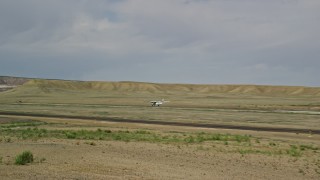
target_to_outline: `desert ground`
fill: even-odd
[[[184,85],[120,82],[83,82],[52,80],[28,80],[9,90],[0,93],[0,179],[320,179],[320,173],[320,93],[320,88],[242,85]],[[220,128],[196,127],[179,125],[179,123],[218,125],[229,125],[243,127],[254,127],[254,130]],[[16,157],[24,151],[31,151],[34,157],[33,162],[22,165],[16,164]],[[151,107],[149,101],[163,99],[171,101],[159,107]],[[161,125],[153,123],[158,121],[176,123],[177,125]],[[265,127],[280,129],[273,131],[263,131]],[[134,120],[143,120],[150,123],[135,123]],[[297,130],[293,132],[280,130],[285,128]]]

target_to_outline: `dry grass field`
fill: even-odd
[[[25,84],[4,92],[0,92],[0,134],[0,179],[320,179],[320,135],[311,132],[320,129],[320,88],[241,85],[207,85],[161,84],[126,82],[86,82],[51,80],[30,80]],[[252,127],[265,127],[310,129],[310,133],[271,132],[206,128],[130,123],[130,120],[138,120],[153,121],[237,125]],[[25,165],[17,165],[16,157],[24,151],[30,151],[34,156],[33,162]],[[151,107],[149,101],[164,99],[171,101],[160,107]],[[88,120],[87,117],[96,118],[127,120],[124,122],[115,122]],[[80,118],[35,117],[31,114],[47,116],[63,115]],[[8,112],[12,115],[3,115]]]

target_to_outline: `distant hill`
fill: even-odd
[[[0,85],[16,86],[21,85],[30,80],[30,78],[15,77],[5,76],[0,76]]]
[[[270,96],[320,96],[320,88],[315,87],[293,86],[277,86],[255,85],[206,85],[184,84],[165,84],[155,83],[133,82],[111,82],[89,81],[80,81],[58,80],[32,79],[26,78],[6,77],[0,76],[0,85],[15,86],[20,86],[17,91],[32,87],[32,89],[46,93],[53,92],[57,90],[61,91],[66,90],[99,90],[117,92],[127,92],[150,93],[157,93],[180,94],[186,93],[207,94],[223,93],[226,94],[236,94]]]
[[[18,86],[22,85],[31,79],[26,78],[16,77],[4,76],[0,76],[0,92],[2,91],[6,91],[14,88]]]

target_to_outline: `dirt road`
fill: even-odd
[[[273,127],[251,126],[238,125],[222,124],[215,124],[193,123],[177,122],[167,121],[147,120],[125,119],[116,118],[100,117],[94,117],[78,116],[56,115],[41,114],[31,113],[26,113],[6,112],[0,112],[0,115],[13,116],[39,117],[52,118],[59,118],[70,119],[70,120],[74,119],[81,120],[81,119],[86,120],[93,120],[113,122],[130,123],[135,123],[150,124],[159,125],[180,126],[195,127],[210,128],[223,129],[246,130],[258,131],[279,132],[301,133],[316,134],[320,134],[320,130],[318,129],[309,129],[295,128]]]

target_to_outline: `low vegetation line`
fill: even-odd
[[[224,134],[216,133],[208,133],[204,132],[190,133],[177,132],[159,133],[151,131],[141,130],[111,130],[107,129],[87,130],[84,129],[80,130],[55,130],[41,129],[37,127],[26,127],[20,128],[16,127],[12,128],[2,126],[4,127],[0,127],[0,143],[12,143],[16,139],[27,140],[25,139],[37,140],[43,138],[71,139],[78,140],[91,140],[84,143],[95,146],[97,141],[101,140],[112,141],[135,142],[164,143],[172,143],[178,145],[179,148],[181,144],[200,144],[198,150],[207,150],[211,147],[215,147],[214,143],[221,144],[231,148],[231,152],[238,152],[243,155],[248,154],[282,155],[288,155],[294,157],[300,157],[304,151],[318,153],[319,149],[320,148],[311,144],[307,145],[302,144],[298,145],[290,145],[289,148],[279,148],[276,143],[270,142],[269,145],[261,145],[257,138],[247,135]],[[16,164],[25,164],[24,158],[20,156],[16,158]],[[258,146],[253,145],[254,139]],[[211,142],[211,146],[207,144]],[[201,145],[207,145],[204,147]],[[264,146],[264,148],[260,147]]]
[[[55,115],[43,114],[31,113],[11,112],[7,112],[1,111],[0,115],[15,116],[37,117],[56,118],[74,119],[81,120],[93,120],[113,122],[132,123],[152,124],[159,125],[181,126],[194,127],[213,128],[226,129],[247,130],[258,131],[281,132],[304,133],[316,134],[320,134],[320,130],[318,129],[311,129],[293,128],[271,127],[259,127],[239,125],[217,124],[192,123],[178,122],[167,121],[149,120],[126,119],[117,118],[101,117],[76,116],[62,115]]]
[[[97,129],[96,131],[90,130],[54,130],[40,129],[36,127],[32,128],[20,129],[4,128],[0,129],[0,135],[5,136],[16,137],[20,139],[28,139],[51,138],[71,139],[96,140],[112,140],[129,142],[132,141],[158,142],[167,143],[199,143],[207,141],[233,141],[241,143],[242,142],[249,142],[251,138],[249,135],[242,135],[220,134],[215,134],[200,132],[202,133],[188,134],[156,134],[158,133],[143,130],[127,131],[120,130],[114,131]]]

